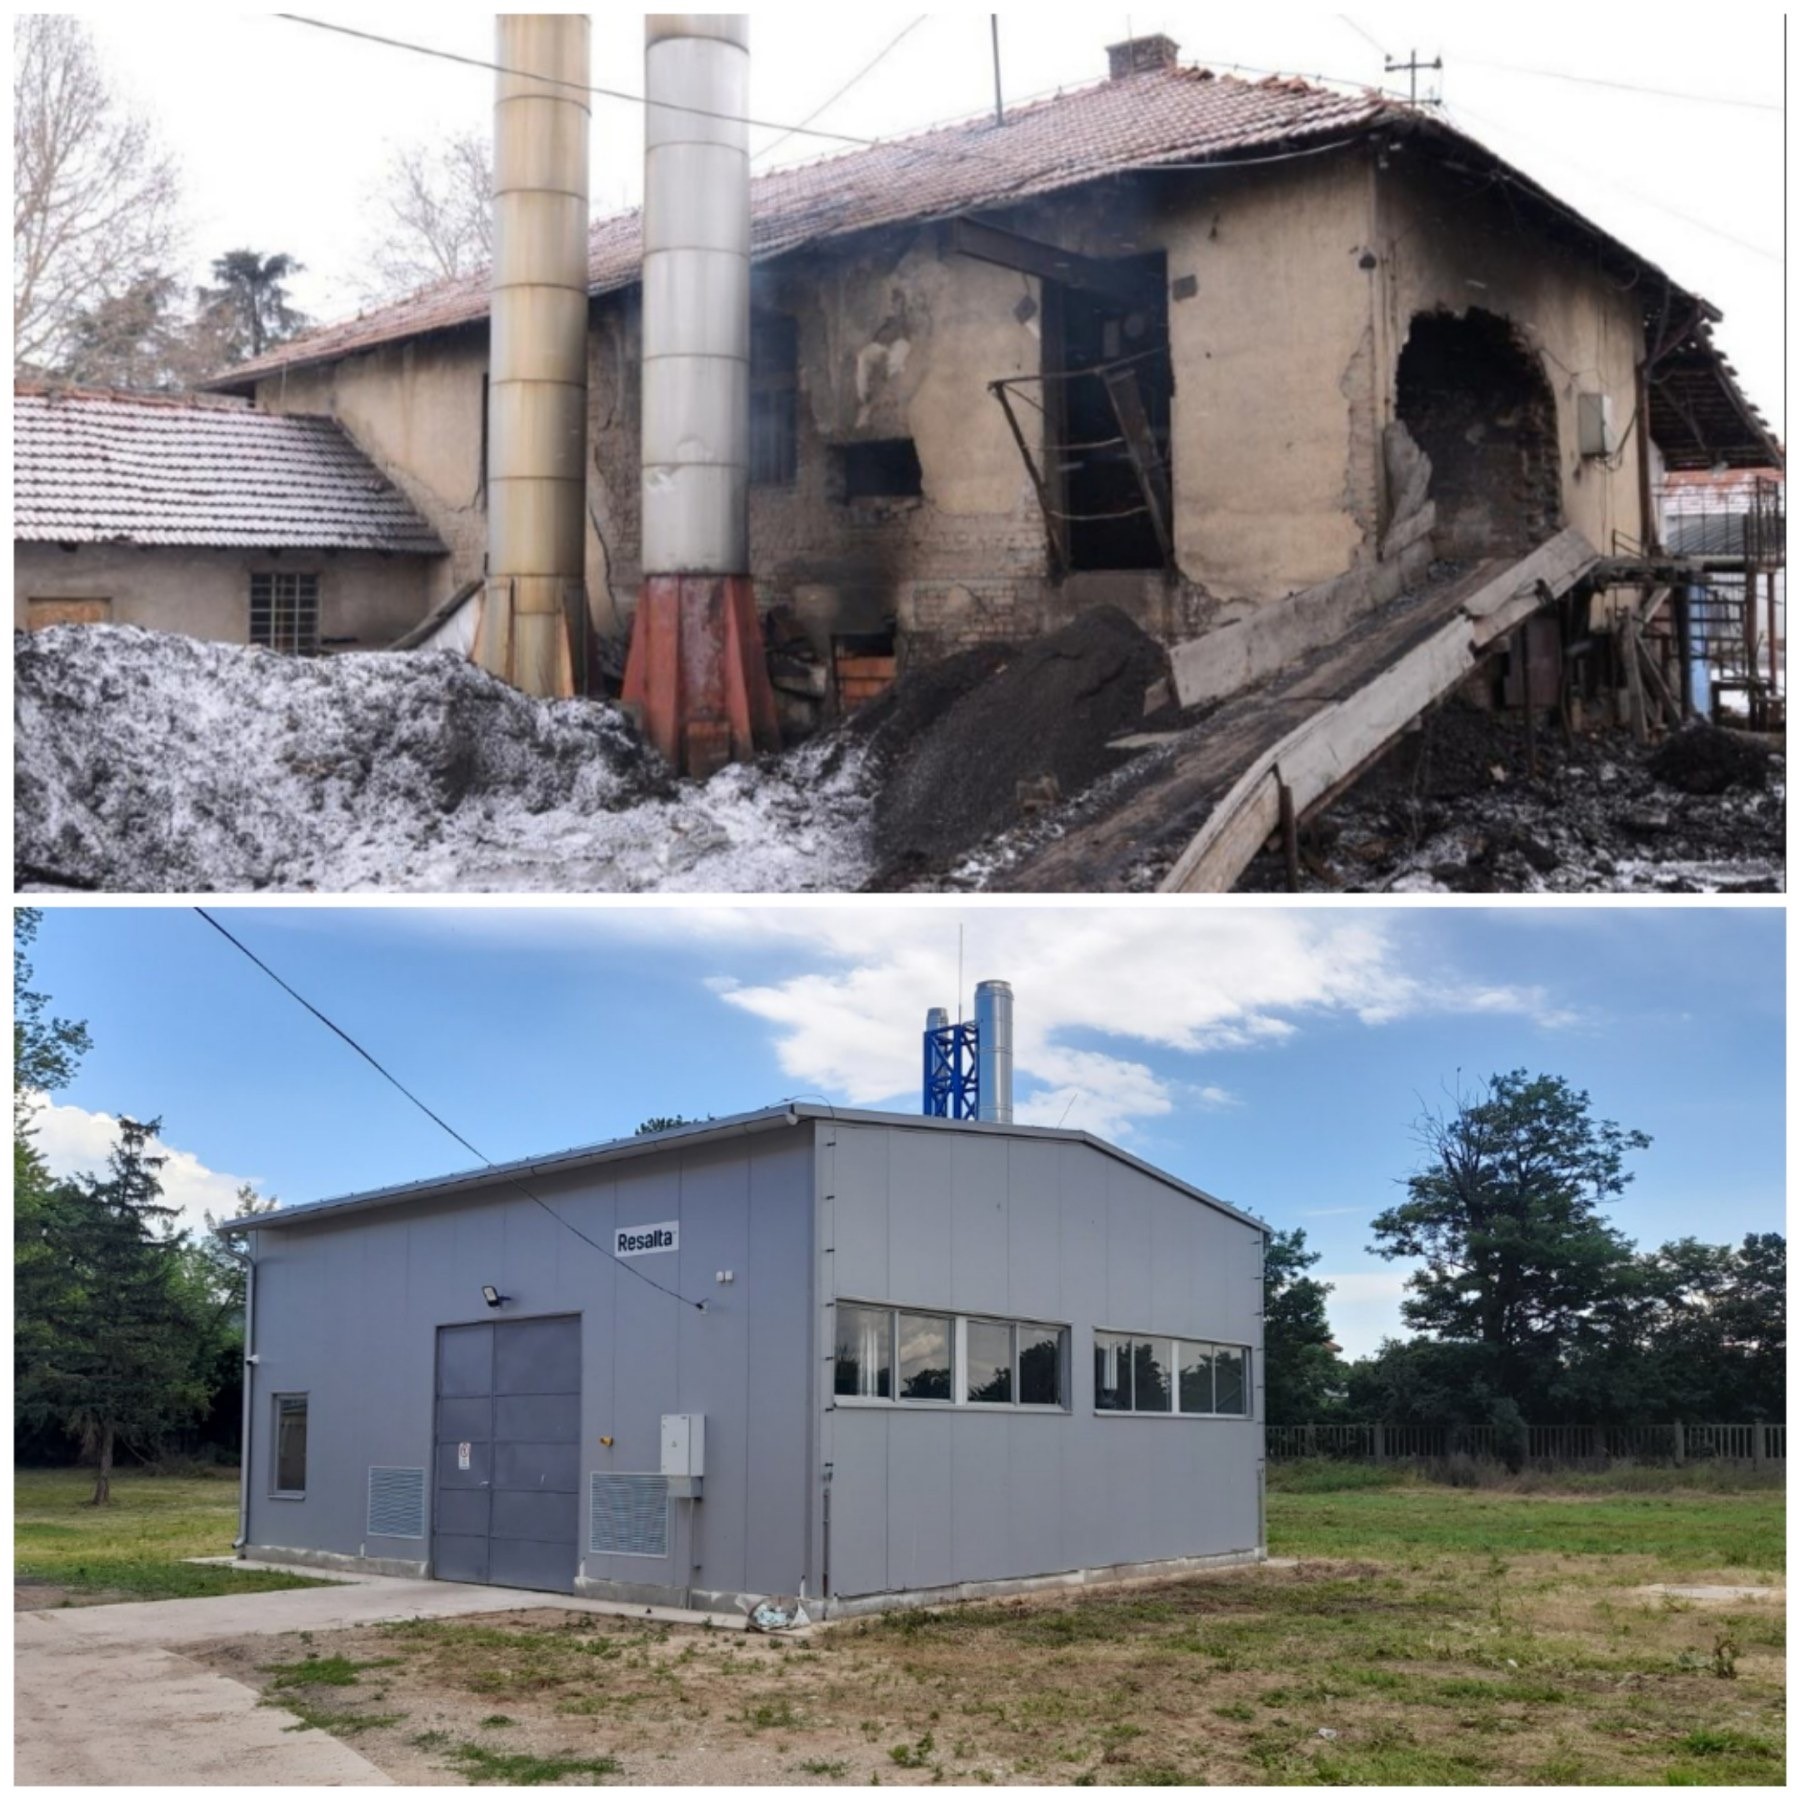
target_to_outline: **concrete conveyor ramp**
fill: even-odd
[[[1075,821],[1060,837],[1008,870],[993,885],[1016,891],[1098,891],[1154,885],[1165,891],[1227,891],[1280,822],[1282,788],[1299,817],[1341,791],[1417,717],[1455,689],[1480,659],[1538,609],[1570,592],[1601,560],[1581,533],[1568,529],[1522,558],[1489,560],[1405,596],[1250,692],[1238,696],[1143,758],[1142,774],[1121,784],[1105,807]]]

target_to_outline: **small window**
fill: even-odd
[[[792,487],[797,474],[797,328],[794,318],[781,314],[757,313],[752,319],[750,366],[750,484],[757,486]]]
[[[943,1316],[904,1312],[898,1313],[899,1371],[899,1397],[904,1400],[950,1400],[952,1396],[951,1320]]]
[[[1249,1351],[1242,1347],[1142,1335],[1095,1332],[1095,1406],[1097,1411],[1173,1414],[1194,1417],[1248,1417],[1250,1409]]]
[[[885,1309],[841,1304],[836,1309],[836,1368],[835,1393],[842,1397],[893,1399],[892,1368],[892,1313]]]
[[[312,655],[319,651],[319,577],[315,574],[282,572],[251,575],[249,643],[287,654]]]
[[[306,1471],[308,1396],[304,1394],[278,1394],[273,1397],[275,1426],[274,1439],[274,1493],[279,1496],[304,1497],[306,1489]]]
[[[966,1325],[967,1400],[973,1404],[1011,1404],[1014,1398],[1014,1327],[1010,1324],[981,1320],[969,1320]]]
[[[844,444],[838,450],[844,501],[866,498],[922,496],[922,468],[912,438]]]

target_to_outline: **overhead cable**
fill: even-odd
[[[560,1225],[609,1260],[664,1295],[705,1312],[705,1302],[692,1300],[655,1280],[629,1260],[620,1258],[557,1212],[527,1186],[485,1154],[408,1087],[359,1042],[298,991],[204,907],[194,907],[196,913],[307,1012],[328,1029],[437,1126],[508,1185],[534,1203]]]

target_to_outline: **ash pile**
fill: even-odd
[[[676,781],[619,708],[602,701],[530,699],[451,652],[370,653],[299,659],[127,626],[60,626],[15,639],[15,879],[20,888],[163,892],[240,891],[773,891],[857,886],[864,877],[865,798],[857,758],[820,744],[754,768],[732,767],[703,785]]]
[[[1640,746],[1621,730],[1565,737],[1548,728],[1537,732],[1537,774],[1530,771],[1522,720],[1453,701],[1429,716],[1344,797],[1301,831],[1304,892],[1613,892],[1726,893],[1783,891],[1785,876],[1785,753],[1778,741],[1703,724],[1693,724],[1652,746]],[[1269,849],[1248,868],[1238,890],[1275,893],[1287,887],[1283,856]]]

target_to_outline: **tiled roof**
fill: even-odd
[[[446,548],[413,507],[330,418],[265,413],[211,399],[133,395],[16,382],[14,404],[14,541],[268,548],[349,549],[438,555]]]
[[[1004,127],[986,118],[759,176],[752,182],[752,249],[760,260],[821,240],[885,225],[932,219],[1045,194],[1131,168],[1348,138],[1396,111],[1392,103],[1371,92],[1347,95],[1288,78],[1249,82],[1196,69],[1172,67],[1136,74],[1008,110]],[[381,309],[312,332],[218,377],[214,387],[485,318],[489,309],[486,269],[426,289]],[[596,296],[636,282],[641,262],[640,213],[635,209],[594,223],[590,235],[590,289]]]

